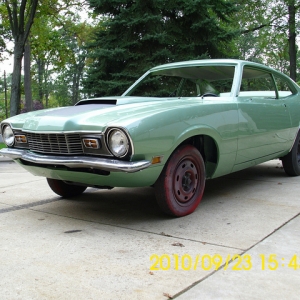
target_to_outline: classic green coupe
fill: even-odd
[[[88,187],[106,188],[154,186],[159,207],[166,213],[180,217],[191,213],[196,209],[202,198],[206,179],[218,177],[233,172],[276,158],[281,159],[286,173],[291,176],[300,175],[300,136],[299,132],[300,112],[300,87],[288,77],[277,71],[259,64],[238,60],[200,60],[167,64],[153,68],[147,72],[138,80],[121,96],[97,98],[82,100],[72,107],[63,107],[26,113],[4,120],[1,124],[3,139],[7,146],[0,153],[13,159],[32,174],[46,177],[50,188],[60,196],[69,197],[81,194]]]

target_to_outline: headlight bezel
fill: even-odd
[[[132,154],[132,142],[130,137],[128,133],[123,128],[113,127],[114,128],[109,128],[106,133],[106,139],[107,147],[111,154],[116,157],[119,158],[126,158]],[[112,143],[112,138],[115,137],[115,139],[121,139],[119,140],[124,142],[114,146]],[[123,147],[123,151],[118,150],[114,149],[115,146],[119,147],[122,145]],[[117,134],[118,135],[120,136],[118,138]]]
[[[7,124],[5,124],[2,129],[2,137],[4,142],[7,146],[8,147],[13,147],[15,143],[15,136],[13,130],[11,126]],[[8,134],[7,131],[10,131]],[[10,141],[7,140],[11,139],[10,140]]]

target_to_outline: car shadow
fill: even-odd
[[[88,188],[82,195],[68,199],[62,199],[66,206],[66,211],[73,214],[76,218],[84,215],[85,219],[101,220],[108,223],[113,222],[130,223],[141,222],[142,220],[153,221],[173,219],[174,218],[163,213],[156,202],[154,188],[150,187],[143,187],[141,188],[115,188],[111,190],[100,190],[92,188]],[[193,214],[201,213],[201,207],[207,203],[211,205],[218,202],[220,197],[227,195],[226,201],[230,201],[230,197],[235,198],[240,191],[248,187],[255,188],[256,185],[267,184],[270,182],[279,182],[288,178],[280,167],[274,164],[262,164],[244,170],[214,179],[207,180],[203,199],[196,211]]]
[[[265,163],[258,165],[233,173],[220,177],[206,181],[205,194],[202,201],[213,201],[212,198],[217,195],[226,193],[228,194],[232,194],[240,192],[241,190],[250,185],[254,188],[264,182],[264,184],[268,185],[268,183],[275,183],[280,184],[284,181],[288,181],[289,178],[284,171],[280,161],[278,159],[278,162],[270,164],[271,163]]]

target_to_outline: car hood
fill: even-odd
[[[168,98],[124,97],[111,97],[107,98],[100,98],[81,101],[76,106],[56,108],[37,111],[21,114],[6,120],[14,129],[22,129],[26,131],[54,132],[67,131],[90,131],[102,132],[108,127],[113,126],[126,127],[130,124],[138,122],[142,119],[163,111],[186,107],[187,101],[191,101],[198,105],[202,102],[201,98],[190,100],[186,99]]]

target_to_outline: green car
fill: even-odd
[[[276,158],[281,159],[286,173],[291,176],[300,175],[300,136],[299,132],[300,110],[300,87],[285,75],[266,66],[241,60],[211,59],[166,64],[151,69],[139,79],[121,96],[97,98],[82,100],[72,107],[64,107],[42,110],[18,115],[5,120],[1,124],[1,130],[6,147],[0,153],[13,159],[32,174],[46,177],[50,188],[61,197],[69,197],[81,194],[88,187],[105,188],[154,186],[157,201],[162,210],[168,214],[179,217],[192,213],[197,207],[203,196],[206,179],[214,178],[233,172]]]

